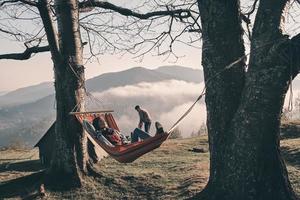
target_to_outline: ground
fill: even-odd
[[[175,139],[169,140],[159,148],[130,164],[120,164],[110,158],[106,158],[97,166],[97,170],[101,171],[99,178],[89,178],[83,188],[75,190],[67,191],[52,190],[46,188],[47,199],[142,199],[185,199],[192,196],[203,189],[207,181],[209,173],[209,159],[207,139],[205,136],[185,139]],[[0,157],[0,199],[10,198],[15,199],[22,198],[28,199],[37,198],[37,192],[40,185],[39,179],[42,168],[39,163],[37,150],[20,151],[12,150],[6,150],[1,152]],[[300,197],[300,138],[290,138],[286,137],[282,142],[282,152],[287,163],[290,179],[296,192]],[[190,151],[196,147],[200,152]],[[18,160],[22,158],[26,158],[26,160]]]

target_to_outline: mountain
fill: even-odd
[[[28,146],[32,146],[32,142],[36,141],[40,138],[41,134],[49,128],[49,124],[54,121],[55,113],[55,106],[54,95],[49,95],[33,102],[7,108],[2,108],[0,111],[0,147],[16,142],[21,142]]]
[[[146,69],[146,68],[139,67],[135,67],[124,71],[118,72],[106,73],[96,77],[88,80],[86,84],[89,91],[95,91],[99,92],[115,87],[127,85],[130,85],[142,82],[156,82],[165,80],[176,79],[176,78],[172,76],[167,74],[161,73],[159,71]]]
[[[4,146],[16,140],[20,140],[24,142],[28,145],[33,145],[38,139],[49,127],[55,118],[55,101],[53,87],[53,83],[46,82],[41,84],[19,89],[0,97],[1,106],[0,113],[0,146]],[[168,87],[176,87],[173,82],[168,82],[172,80],[188,82],[193,83],[199,83],[203,80],[202,71],[184,67],[176,66],[164,66],[153,70],[137,67],[118,72],[106,73],[86,81],[87,90],[93,93],[101,94],[101,92],[112,91],[116,88],[124,87],[123,92],[128,89],[136,89],[137,87],[149,87],[155,83],[167,82]],[[119,97],[112,93],[100,97],[103,102],[103,106],[107,108],[113,108],[119,116],[127,119],[136,118],[136,113],[132,110],[132,106],[136,104],[146,105],[154,113],[154,117],[158,118],[162,113],[167,112],[184,102],[195,100],[193,95],[188,95],[185,97],[176,97],[171,99],[162,95],[157,95],[160,97],[153,97],[149,94],[136,96],[127,96]],[[151,83],[151,84],[143,86],[143,83]],[[130,130],[125,129],[126,132]],[[123,86],[128,86],[127,88]]]
[[[11,106],[33,102],[39,99],[54,93],[54,89],[53,84],[52,82],[45,82],[40,84],[23,88],[18,89],[14,91],[7,93],[4,95],[0,96],[0,107],[4,107]]]
[[[4,91],[0,91],[0,96],[2,96],[8,93],[9,92]]]
[[[148,69],[139,67],[132,68],[124,71],[118,72],[107,73],[88,80],[86,84],[89,91],[95,91],[99,92],[115,87],[127,85],[131,85],[136,84],[142,82],[156,82],[173,79],[178,80],[183,80],[183,81],[199,83],[203,81],[202,71],[190,68],[179,66],[164,66],[153,70]]]
[[[183,80],[183,81],[199,83],[203,81],[204,80],[202,71],[201,70],[184,67],[173,65],[175,66],[163,66],[156,69],[154,70],[156,71],[170,76],[178,80]]]
[[[172,79],[198,83],[202,82],[203,78],[202,71],[190,68],[179,66],[165,66],[152,70],[140,67],[137,67],[122,71],[116,72],[106,73],[93,78],[86,81],[86,84],[88,91],[95,92],[101,92],[110,88],[121,86],[128,85],[136,84],[142,82],[155,82]],[[15,106],[23,104],[32,103],[40,99],[50,95],[54,93],[54,88],[52,82],[45,82],[40,84],[22,88],[16,90],[8,93],[0,97],[0,108]]]

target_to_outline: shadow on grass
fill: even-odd
[[[36,191],[40,185],[43,178],[44,172],[42,171],[40,172],[34,173],[30,175],[11,180],[0,184],[0,199],[21,197],[23,199],[32,199],[36,197],[37,195]]]
[[[43,167],[40,162],[39,160],[28,160],[30,161],[25,161],[13,163],[8,163],[10,162],[0,164],[0,173],[8,171],[28,172],[32,172],[41,170]]]
[[[203,188],[205,184],[206,185],[207,180],[204,178],[195,177],[191,177],[183,181],[180,186],[179,185],[176,189],[178,192],[177,197],[180,199],[184,199],[191,198],[195,195],[196,191],[199,192],[199,186],[200,184]]]
[[[287,147],[281,147],[281,151],[286,162],[287,162],[291,165],[295,167],[300,168],[300,150],[298,149],[294,149]]]
[[[299,132],[289,132],[287,133],[281,133],[280,138],[282,140],[288,139],[292,139],[299,138],[300,136]]]
[[[292,139],[299,138],[300,136],[300,125],[298,124],[285,124],[281,126],[280,131],[280,139]]]
[[[146,199],[146,198],[151,199],[155,199],[159,196],[162,196],[164,192],[164,185],[163,185],[159,182],[161,181],[160,178],[157,178],[150,175],[149,177],[147,176],[142,175],[140,176],[132,176],[128,175],[130,176],[122,176],[121,179],[124,180],[130,188],[135,190],[135,192]],[[120,189],[122,190],[119,192],[127,192],[128,188],[125,187],[125,188],[121,186]]]

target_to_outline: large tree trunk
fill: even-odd
[[[210,152],[210,177],[207,187],[196,197],[203,199],[222,199],[226,200],[237,199],[249,200],[270,199],[296,199],[289,182],[285,165],[280,155],[279,146],[279,128],[281,111],[291,75],[290,63],[278,56],[289,53],[288,40],[282,36],[279,27],[281,14],[286,2],[282,0],[261,0],[254,27],[251,48],[251,56],[247,72],[243,71],[244,61],[237,64],[230,69],[220,72],[229,64],[244,55],[244,51],[242,38],[241,21],[239,15],[239,1],[233,0],[228,1],[212,0],[198,0],[203,30],[203,64],[207,88],[206,95],[206,100],[208,115],[208,125]]]
[[[58,46],[51,51],[54,64],[55,80],[56,102],[57,113],[56,120],[55,143],[54,151],[50,169],[48,171],[48,178],[52,179],[58,184],[76,186],[80,186],[82,182],[82,178],[87,170],[87,138],[81,126],[74,116],[68,114],[76,105],[80,111],[84,111],[83,99],[85,94],[84,87],[84,70],[82,58],[82,44],[80,34],[79,19],[78,0],[56,0],[55,7],[57,17],[58,31]],[[49,43],[51,47],[55,46],[55,34],[54,30],[47,30],[47,26],[52,26],[51,19],[49,9],[40,10],[42,18],[44,23],[48,38],[54,38],[52,43]],[[46,5],[47,0],[40,0]],[[58,51],[58,55],[54,54]],[[55,51],[56,48],[60,50]]]

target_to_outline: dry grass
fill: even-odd
[[[1,150],[0,153],[0,184],[3,182],[21,177],[31,174],[41,169],[41,167],[38,160],[38,151],[37,149],[31,150],[20,150],[9,149],[7,150]]]
[[[287,163],[287,167],[289,174],[289,178],[292,184],[294,189],[300,199],[300,138],[296,138],[298,139],[290,139],[282,140],[281,143],[281,147],[282,153],[285,159],[286,165]]]
[[[96,167],[101,173],[101,178],[91,178],[87,179],[85,185],[80,189],[68,191],[51,191],[47,190],[47,199],[132,199],[185,199],[192,196],[203,189],[207,181],[209,170],[209,155],[207,152],[208,147],[206,136],[194,138],[169,140],[159,148],[130,164],[120,164],[110,158],[105,159]],[[2,197],[11,198],[26,198],[31,195],[37,185],[26,184],[32,181],[37,181],[37,177],[34,173],[40,171],[41,167],[36,159],[38,155],[35,151],[21,152],[17,151],[7,150],[0,153],[0,199],[1,199],[1,191],[7,191],[12,186],[19,186],[23,183],[23,190],[15,193],[7,193]],[[296,139],[286,139],[281,142],[283,153],[287,163],[290,179],[296,192],[300,195],[300,183],[299,179],[300,175],[300,138]],[[188,150],[195,147],[205,149],[205,153],[196,153]],[[24,158],[33,155],[32,160],[7,160],[10,159],[18,159],[22,154]],[[12,161],[10,165],[7,164]],[[12,180],[16,178],[20,179]],[[34,175],[28,176],[30,174]]]
[[[185,199],[200,191],[205,186],[208,177],[209,157],[208,153],[195,153],[187,150],[196,146],[207,149],[207,139],[203,137],[197,138],[170,140],[165,143],[162,147],[144,156],[131,164],[121,164],[110,158],[105,159],[96,167],[101,172],[102,178],[90,179],[85,188],[68,193],[62,192],[49,193],[48,198],[53,199],[61,198],[92,199]]]

